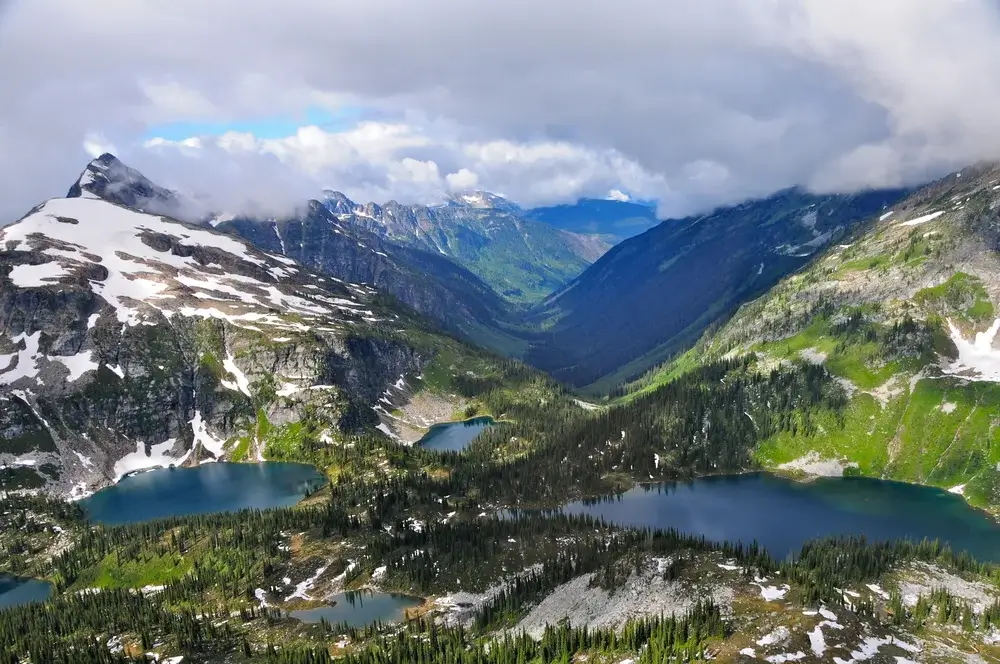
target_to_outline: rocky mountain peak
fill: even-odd
[[[111,153],[104,153],[90,162],[77,180],[69,189],[66,198],[97,198],[152,214],[160,214],[189,220],[198,206],[190,199],[154,183],[137,170],[128,166]]]
[[[457,193],[450,199],[452,203],[461,206],[482,209],[492,209],[512,213],[516,213],[521,210],[520,206],[499,195],[483,190],[477,190]]]
[[[358,205],[344,194],[338,191],[330,190],[323,190],[323,202],[329,211],[335,214],[352,214]]]

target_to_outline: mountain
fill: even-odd
[[[346,281],[368,284],[395,297],[415,310],[437,321],[446,330],[499,352],[516,356],[523,352],[524,343],[501,330],[499,324],[509,316],[509,305],[480,278],[448,257],[392,242],[361,227],[342,220],[331,211],[329,204],[310,200],[303,211],[294,216],[277,220],[234,217],[210,222],[217,230],[242,237],[264,251],[286,256],[317,271]]]
[[[645,380],[647,390],[691,368],[721,358],[753,357],[760,368],[820,364],[843,386],[844,409],[823,412],[795,421],[796,426],[763,441],[755,452],[762,465],[817,473],[827,469],[944,487],[981,506],[1000,504],[1000,448],[997,444],[997,415],[1000,411],[1000,349],[996,340],[1000,317],[1000,164],[964,169],[916,191],[826,249],[802,271],[786,277],[757,300],[744,304],[729,321],[673,364]]]
[[[567,204],[530,209],[525,212],[524,216],[560,229],[579,234],[596,235],[604,239],[611,244],[615,244],[646,231],[658,224],[655,206],[620,200],[584,198],[573,204]]]
[[[481,209],[490,209],[517,215],[523,212],[522,208],[518,205],[501,196],[486,191],[478,190],[465,192],[453,195],[449,200],[449,204],[454,206]]]
[[[197,207],[194,201],[179,193],[156,185],[137,170],[130,168],[110,153],[104,153],[90,162],[68,192],[66,198],[95,198],[102,199],[141,211],[184,219],[190,218]]]
[[[391,242],[450,257],[484,280],[497,292],[515,302],[535,301],[563,286],[607,250],[609,244],[596,236],[573,233],[522,217],[520,208],[502,197],[486,192],[473,192],[457,195],[442,205],[429,207],[420,205],[405,206],[393,201],[380,205],[374,203],[356,204],[341,193],[329,191],[325,195],[325,203],[329,211],[343,222],[380,236]]]
[[[218,459],[299,459],[307,447],[373,428],[381,422],[372,407],[399,386],[403,376],[418,375],[441,347],[455,347],[413,311],[370,287],[322,275],[284,256],[268,253],[208,225],[189,224],[126,207],[120,201],[161,200],[160,191],[130,171],[121,171],[129,178],[94,184],[93,174],[115,166],[103,157],[91,163],[69,197],[48,200],[15,223],[0,229],[0,479],[5,487],[46,488],[49,492],[79,496],[137,469]]]
[[[525,359],[561,380],[603,392],[692,345],[706,328],[732,313],[740,304],[763,293],[781,278],[805,264],[819,249],[843,236],[856,222],[880,211],[903,196],[902,191],[880,191],[848,196],[816,196],[792,188],[765,199],[719,210],[703,216],[669,220],[612,248],[574,281],[532,308],[526,318],[526,325],[542,331],[530,335],[532,345]]]

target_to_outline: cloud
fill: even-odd
[[[0,179],[5,185],[0,218],[15,218],[40,200],[63,193],[87,158],[83,144],[112,143],[136,164],[181,181],[196,172],[204,188],[220,187],[226,199],[242,191],[276,202],[324,184],[382,199],[440,195],[467,181],[533,202],[553,202],[576,191],[602,195],[614,187],[637,196],[656,194],[663,214],[687,214],[799,183],[825,192],[915,183],[978,160],[1000,157],[1000,81],[991,72],[1000,55],[1000,11],[992,0],[759,0],[661,0],[562,0],[471,3],[460,0],[285,1],[279,13],[271,5],[227,0],[142,3],[125,0],[16,0],[0,10],[0,61],[19,64],[0,69],[0,88],[9,102],[0,107]],[[142,146],[151,126],[181,121],[241,122],[300,114],[310,106],[335,110],[346,105],[368,109],[368,122],[343,132],[311,127],[267,145],[254,136],[200,137],[201,146]]]
[[[449,194],[479,187],[501,193],[524,205],[570,202],[584,196],[602,196],[615,185],[652,198],[666,191],[665,182],[612,150],[599,152],[564,142],[513,143],[505,140],[464,143],[455,137],[462,132],[440,130],[434,137],[424,129],[403,124],[366,121],[351,129],[331,133],[315,126],[302,127],[291,137],[261,139],[247,133],[228,133],[218,137],[198,137],[175,142],[156,137],[143,143],[143,148],[125,157],[160,182],[185,191],[197,191],[202,198],[228,210],[262,204],[270,213],[319,193],[322,188],[334,188],[359,201],[442,202]],[[218,173],[205,171],[220,163],[227,165],[234,178],[224,182]],[[243,201],[251,190],[255,198],[250,202]]]

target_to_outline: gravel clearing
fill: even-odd
[[[734,593],[732,588],[722,585],[694,588],[682,582],[663,580],[660,569],[666,561],[654,560],[655,565],[651,565],[641,575],[632,574],[624,586],[611,594],[598,587],[588,587],[593,574],[583,575],[557,588],[529,613],[513,631],[526,631],[535,638],[540,637],[546,625],[568,620],[572,625],[599,627],[621,627],[628,619],[649,615],[680,615],[688,611],[701,599],[712,598],[725,613],[731,609]]]
[[[920,595],[930,595],[933,590],[944,588],[951,594],[970,603],[976,613],[980,613],[988,606],[992,605],[1000,596],[997,590],[985,583],[976,581],[968,581],[932,565],[924,563],[914,563],[901,573],[898,587],[905,605],[914,607]]]
[[[795,460],[779,465],[777,470],[798,471],[812,476],[823,477],[841,477],[846,469],[859,466],[856,462],[849,462],[845,460],[827,459],[822,459],[816,451],[810,451],[809,453]]]

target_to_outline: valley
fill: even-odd
[[[994,434],[994,353],[993,170],[969,171],[916,191],[820,198],[789,192],[694,220],[669,222],[621,242],[553,295],[527,309],[469,266],[345,217],[359,213],[312,202],[301,219],[176,219],[143,211],[150,196],[164,205],[181,201],[108,155],[92,162],[66,198],[48,200],[0,232],[0,481],[0,657],[2,661],[315,662],[651,662],[712,659],[730,662],[992,661],[1000,656],[1000,531]],[[628,344],[596,344],[617,334],[585,321],[614,304],[648,317],[621,333]],[[631,294],[658,251],[661,267],[643,288],[677,299],[641,308]],[[719,290],[680,291],[662,284],[720,276]],[[603,379],[616,387],[609,399],[580,398]],[[627,378],[675,353],[678,357],[627,383]],[[676,325],[647,335],[666,313]],[[480,333],[512,352],[474,343]],[[438,266],[415,281],[421,265]]]

